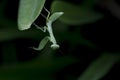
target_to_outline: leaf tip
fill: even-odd
[[[31,25],[30,24],[28,25],[19,25],[18,29],[21,30],[25,30],[29,29]]]
[[[63,15],[65,13],[63,12],[59,12],[60,15]]]

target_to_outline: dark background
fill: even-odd
[[[100,13],[104,14],[104,18],[101,19],[93,23],[87,24],[80,26],[79,25],[75,26],[68,25],[67,31],[73,33],[77,33],[78,36],[81,35],[86,39],[92,42],[92,43],[96,45],[96,48],[93,48],[79,44],[80,43],[76,44],[75,45],[73,41],[72,44],[66,40],[62,40],[62,38],[59,38],[58,34],[56,32],[57,39],[58,37],[58,42],[60,45],[61,46],[60,49],[53,52],[55,58],[59,58],[67,56],[71,56],[78,60],[78,61],[73,63],[66,66],[54,73],[56,80],[66,80],[67,78],[67,76],[72,76],[73,78],[67,80],[76,80],[79,75],[87,68],[89,64],[97,58],[99,57],[102,52],[108,52],[111,54],[119,54],[120,50],[120,41],[119,36],[120,32],[119,30],[120,22],[119,18],[118,18],[112,14],[110,10],[108,10],[103,0],[100,1],[100,2],[95,5],[95,10],[99,11]],[[30,30],[26,30],[29,32],[24,31],[27,33],[20,33],[25,36],[23,36],[19,35],[19,33],[16,32],[20,30],[17,30],[17,22],[18,6],[19,0],[6,0],[5,5],[1,10],[3,9],[3,14],[4,18],[2,19],[1,17],[0,24],[0,32],[2,32],[2,30],[5,30],[7,34],[11,34],[10,37],[12,36],[12,38],[6,38],[2,40],[0,37],[0,64],[1,66],[5,64],[9,65],[17,63],[23,63],[28,62],[34,60],[40,56],[41,56],[42,51],[36,51],[28,47],[34,46],[38,46],[39,42],[46,34],[43,34],[37,30],[36,30],[33,28],[34,31]],[[118,80],[120,79],[119,75],[120,71],[119,69],[120,67],[119,63],[116,63],[112,69],[110,70],[108,74],[104,76],[101,80]],[[42,16],[38,16],[40,17],[35,21],[36,23],[37,24],[41,26],[45,24],[44,22],[45,20]],[[78,5],[82,4],[83,1],[81,0],[75,0],[71,1],[67,0],[63,0]],[[47,0],[45,4],[46,8],[49,9],[52,2],[52,0]],[[9,55],[9,58],[7,62],[5,63],[3,55],[4,52],[7,52],[6,55]],[[11,59],[10,57],[11,57],[12,50],[16,50],[14,51],[13,51],[16,55],[16,57]],[[16,30],[15,31],[14,33],[14,30],[10,32],[10,27]],[[65,37],[70,36],[72,35],[64,34]],[[16,35],[18,34],[18,37],[14,37],[15,33]],[[116,1],[119,5],[119,0],[117,0]],[[0,2],[1,4],[4,0],[0,1]],[[5,18],[8,20],[4,21],[4,19]],[[1,20],[3,20],[3,22],[1,22]],[[42,22],[41,24],[38,22]],[[45,13],[44,11],[41,12]],[[49,54],[48,54],[49,56],[51,55]],[[16,60],[16,61],[14,60],[15,58]],[[40,36],[38,35],[41,34]],[[10,48],[13,47],[15,48]]]

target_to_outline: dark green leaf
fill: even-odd
[[[73,25],[80,25],[94,22],[102,18],[103,16],[102,14],[95,12],[93,9],[89,8],[85,7],[87,6],[82,5],[82,6],[70,4],[70,3],[62,1],[55,1],[52,3],[51,10],[53,13],[56,12],[64,12],[64,15],[60,17],[60,20],[68,24]]]
[[[105,53],[103,54],[95,61],[91,64],[90,65],[86,70],[80,77],[78,80],[99,80],[105,75],[106,75],[113,66],[119,59],[119,56],[118,58],[119,55],[114,55],[109,53]]]

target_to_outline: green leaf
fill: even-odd
[[[53,22],[58,19],[58,18],[64,14],[64,12],[56,12],[54,13],[50,16],[49,21]]]
[[[119,61],[120,56],[118,55],[116,55],[108,53],[105,53],[103,54],[95,61],[91,64],[90,65],[86,70],[80,77],[78,80],[99,80],[108,73],[110,69],[114,66],[115,63]]]
[[[46,0],[20,0],[19,8],[18,15],[18,26],[19,30],[24,30],[29,29],[31,25],[36,19],[39,15],[43,7]]]
[[[80,25],[94,22],[102,18],[103,16],[103,15],[99,13],[94,11],[93,9],[83,5],[82,6],[78,5],[71,4],[67,2],[61,1],[55,1],[52,3],[51,10],[53,13],[56,12],[64,12],[64,15],[60,17],[60,20],[65,23],[72,25]]]
[[[47,60],[43,60],[42,58],[38,57],[39,58],[32,61],[21,63],[13,65],[5,66],[0,66],[0,80],[54,80],[55,75],[53,75],[57,72],[55,71],[59,71],[65,67],[78,61],[78,60],[72,57],[68,56],[65,56],[63,57],[50,59],[50,61],[47,57]]]
[[[38,47],[39,48],[35,48],[33,47],[34,50],[42,50],[45,46],[49,40],[49,37],[47,36],[44,38],[43,38]]]

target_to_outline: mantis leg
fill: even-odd
[[[43,38],[39,44],[39,46],[37,48],[33,47],[31,48],[35,50],[39,50],[39,51],[43,49],[45,47],[49,40],[49,36],[47,36]]]
[[[44,7],[45,11],[48,13],[46,21],[47,20],[48,20],[50,16],[50,12]]]
[[[41,31],[46,32],[47,27],[45,25],[44,28],[39,27],[39,26],[34,23],[32,24],[38,29],[43,30]]]

